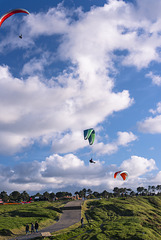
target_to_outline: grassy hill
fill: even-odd
[[[36,202],[28,204],[18,205],[0,205],[0,240],[4,240],[8,239],[8,237],[13,235],[14,234],[25,234],[25,228],[26,224],[30,224],[29,225],[33,222],[38,221],[39,223],[40,228],[43,228],[47,226],[52,224],[57,221],[61,213],[62,212],[58,209],[66,203],[62,201],[58,202],[60,201],[52,203],[48,202]]]
[[[131,240],[161,240],[161,196],[137,196],[139,197],[117,198],[112,198],[108,200],[103,199],[99,200],[86,200],[82,208],[82,215],[84,218],[84,226],[82,229],[79,223],[69,228],[53,233],[53,236],[49,239],[65,240],[69,239],[86,240],[88,239],[93,240],[122,240],[126,239]],[[56,202],[52,203],[46,202],[38,202],[26,205],[0,206],[0,239],[6,239],[14,233],[17,234],[21,234],[25,232],[24,226],[28,223],[39,221],[41,228],[51,224],[58,219],[60,214],[59,209],[65,202]]]
[[[88,221],[85,222],[84,228],[81,228],[80,225],[74,229],[57,235],[55,232],[53,239],[65,240],[66,239],[78,239],[84,240],[88,239],[95,240],[121,240],[125,239],[132,240],[140,240],[144,239],[149,240],[157,240],[161,239],[161,197],[157,196],[149,196],[147,197],[140,196],[136,197],[120,198],[115,198],[108,200],[86,201],[84,207],[84,214]]]

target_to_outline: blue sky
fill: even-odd
[[[32,193],[48,191],[70,191],[74,192],[83,188],[90,188],[94,191],[112,191],[114,187],[123,187],[135,189],[139,186],[159,185],[161,180],[160,146],[161,134],[161,74],[160,69],[161,55],[160,51],[161,47],[161,19],[160,15],[161,1],[144,0],[140,1],[94,0],[79,1],[74,0],[54,1],[48,0],[30,1],[6,0],[1,3],[1,15],[12,9],[19,8],[27,9],[31,14],[17,14],[7,19],[0,28],[0,168],[0,191],[4,190],[10,193],[14,190],[21,191],[25,190]],[[96,140],[90,147],[83,137],[83,130],[92,127],[96,130]],[[113,178],[114,172],[120,170],[126,170],[130,174],[127,181]],[[96,164],[88,164],[91,157],[95,160]],[[22,39],[18,38],[21,33]]]

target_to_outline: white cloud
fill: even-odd
[[[161,102],[159,102],[157,103],[157,107],[154,111],[154,109],[150,109],[149,112],[151,112],[153,114],[161,113]]]
[[[124,147],[128,146],[128,144],[136,140],[137,139],[137,135],[136,137],[132,132],[119,132],[117,133],[118,137],[116,140],[111,143],[104,144],[103,142],[98,143],[94,144],[93,149],[93,151],[97,153],[98,154],[102,155],[105,154],[109,154],[109,155],[117,152],[120,146],[126,146]]]
[[[159,115],[153,118],[153,117],[146,118],[144,121],[138,123],[138,128],[141,132],[154,134],[159,133],[161,133],[161,115]]]
[[[0,152],[6,152],[7,148],[12,149],[11,153],[16,152],[23,146],[27,146],[40,139],[45,143],[52,142],[53,149],[62,152],[74,151],[85,146],[82,140],[77,140],[77,136],[87,127],[94,127],[101,123],[114,112],[123,110],[131,106],[133,101],[126,89],[121,92],[114,92],[114,79],[110,77],[110,71],[114,69],[115,54],[115,50],[126,50],[127,54],[122,54],[122,63],[126,65],[133,65],[140,69],[147,66],[152,60],[160,61],[160,57],[157,50],[161,43],[161,39],[159,35],[161,28],[159,24],[161,20],[157,10],[160,5],[155,3],[151,16],[142,13],[146,0],[142,4],[138,3],[138,8],[131,4],[120,1],[113,0],[101,7],[96,7],[92,8],[87,13],[78,8],[72,12],[65,9],[61,3],[55,8],[50,8],[47,12],[33,13],[24,18],[21,27],[26,30],[28,36],[22,41],[20,45],[12,39],[13,34],[12,29],[9,37],[3,39],[0,44],[0,51],[3,52],[6,47],[12,46],[12,48],[26,47],[34,51],[39,47],[37,39],[42,36],[54,38],[56,34],[59,38],[57,56],[63,62],[70,61],[70,67],[66,69],[59,75],[50,79],[41,76],[41,82],[34,74],[38,72],[42,72],[48,64],[48,60],[52,53],[53,49],[49,47],[47,51],[49,55],[43,55],[40,57],[30,58],[23,66],[22,73],[31,75],[29,78],[23,79],[14,78],[6,66],[0,66],[0,108],[1,112],[0,121],[0,133],[6,134],[10,139],[10,141],[1,139],[3,142]],[[96,148],[103,153],[112,153],[116,152],[119,146],[124,146],[130,142],[135,140],[133,135],[126,134],[120,135],[117,141],[109,144],[97,143]],[[148,125],[155,120],[157,131],[160,123],[158,119],[147,119],[144,125]],[[23,144],[19,144],[20,140]],[[143,130],[143,123],[141,127]]]
[[[46,67],[51,64],[54,60],[53,56],[49,53],[48,52],[44,52],[40,55],[42,56],[39,58],[33,57],[35,58],[30,59],[30,61],[25,64],[24,65],[22,71],[22,75],[26,74],[33,75],[37,73],[39,73],[43,72]]]
[[[152,178],[145,177],[145,174],[150,172],[157,168],[154,159],[148,159],[141,157],[137,156],[133,156],[129,159],[122,162],[120,166],[112,165],[106,165],[98,160],[93,164],[85,165],[84,161],[72,154],[68,154],[64,156],[61,156],[57,154],[53,154],[45,159],[46,160],[40,162],[36,161],[25,163],[18,163],[17,165],[10,167],[0,166],[0,180],[1,182],[0,191],[4,190],[10,192],[16,189],[19,191],[23,191],[25,190],[31,192],[31,191],[42,192],[48,189],[52,190],[65,188],[66,189],[71,188],[74,190],[86,187],[86,188],[90,187],[93,190],[98,187],[100,192],[104,190],[111,191],[115,187],[129,187],[133,189],[137,187],[142,183],[147,186],[148,184],[150,185],[154,180],[157,185],[160,178],[158,172],[158,177],[150,177]],[[120,178],[114,179],[114,172],[120,170],[125,170],[129,172],[129,177],[127,181],[124,181]],[[142,177],[144,174],[144,178]]]
[[[98,154],[102,155],[106,154],[110,154],[109,155],[117,152],[118,151],[118,147],[116,143],[111,143],[105,144],[102,142],[98,143],[96,143],[93,147],[93,151],[97,153]]]
[[[161,172],[160,170],[152,180],[153,184],[160,185],[161,177]]]
[[[149,112],[157,116],[151,117],[147,117],[146,119],[139,122],[138,123],[138,127],[139,131],[146,133],[156,134],[160,134],[161,132],[161,114],[160,116],[161,110],[161,102],[158,102],[157,105],[156,109],[150,109]]]
[[[161,86],[161,76],[153,74],[152,72],[148,72],[150,73],[146,74],[146,77],[148,77],[152,79],[152,83],[158,86]]]
[[[91,8],[89,12],[84,12],[79,8],[71,11],[64,8],[62,4],[60,4],[55,8],[50,8],[46,13],[42,12],[36,14],[32,13],[28,16],[24,18],[25,22],[21,24],[22,29],[26,29],[28,36],[27,41],[30,46],[34,39],[42,35],[49,36],[59,34],[62,38],[59,50],[59,52],[63,60],[65,58],[69,59],[74,63],[78,64],[82,74],[83,74],[82,70],[89,70],[92,65],[92,72],[98,71],[103,74],[112,66],[112,52],[115,50],[127,50],[128,54],[123,57],[122,63],[128,65],[133,65],[140,69],[147,66],[152,60],[160,61],[160,57],[157,50],[161,43],[159,33],[161,29],[160,24],[161,21],[160,14],[157,13],[160,6],[159,0],[151,10],[151,2],[146,5],[145,0],[142,4],[138,2],[137,7],[132,4],[126,3],[123,1],[112,0],[110,1],[102,7],[97,7]],[[15,44],[15,48],[19,46],[14,42],[12,38],[9,38],[8,41],[3,40],[2,48],[6,45],[11,44]],[[77,20],[73,20],[73,16],[77,16]],[[21,43],[24,44],[25,40]]]
[[[136,140],[138,138],[131,132],[118,132],[118,136],[117,145],[120,146],[126,146],[131,142]]]
[[[70,16],[70,12],[67,11],[62,5],[63,4],[57,4],[59,5],[55,8],[50,8],[46,13],[42,12],[36,14],[30,13],[29,17],[27,19],[26,17],[27,28],[30,32],[28,33],[34,37],[36,37],[40,35],[44,35],[63,34],[68,31],[68,28],[71,20],[72,19],[68,18],[68,13]]]
[[[149,160],[145,158],[136,156],[131,156],[131,159],[130,159],[123,161],[120,167],[122,169],[128,171],[130,179],[131,178],[136,178],[146,173],[156,169],[155,159],[149,159]]]
[[[19,142],[27,142],[26,146],[32,143],[40,138],[53,140],[53,146],[62,153],[64,148],[67,152],[76,150],[84,145],[81,140],[80,135],[80,131],[83,131],[85,127],[95,126],[115,111],[119,111],[129,107],[132,103],[128,91],[113,93],[108,87],[108,80],[107,83],[107,88],[103,88],[105,83],[100,81],[95,81],[95,85],[86,86],[86,82],[82,83],[79,78],[75,76],[73,72],[69,74],[65,72],[61,77],[51,79],[47,85],[39,80],[38,77],[29,77],[24,81],[23,79],[13,78],[7,66],[0,66],[0,90],[2,94],[0,96],[0,107],[1,111],[0,124],[0,132],[7,135],[12,140],[8,141],[6,138],[1,139],[2,144],[0,150],[3,153],[3,146],[5,146],[4,153],[8,147],[8,149],[12,149],[12,153],[17,151],[23,144],[19,144]],[[53,138],[57,136],[61,136],[59,147],[57,141],[56,143],[57,138]],[[63,136],[69,129],[72,134],[64,136]],[[14,142],[15,148],[11,144],[11,142]],[[98,92],[98,94],[94,94],[90,92]],[[72,145],[70,145],[71,139],[73,139]],[[62,145],[62,150],[60,149],[60,145]],[[15,140],[19,137],[19,141]]]
[[[52,144],[52,148],[54,152],[61,153],[71,152],[74,151],[79,148],[84,148],[82,147],[88,146],[88,142],[85,142],[84,139],[83,135],[83,131],[73,131],[75,132],[68,133],[63,136],[60,135],[60,136],[54,138]]]
[[[85,166],[84,161],[80,160],[76,156],[72,154],[68,154],[63,157],[57,154],[53,154],[45,159],[45,161],[39,162],[35,161],[31,163],[21,163],[17,165],[11,169],[10,168],[6,169],[1,177],[10,175],[8,172],[12,172],[6,183],[6,188],[11,189],[16,186],[16,189],[26,189],[30,191],[40,191],[43,189],[50,189],[66,187],[73,185],[73,179],[75,187],[79,187],[84,185],[89,185],[96,186],[100,184],[102,175],[104,170],[101,163],[96,160],[97,168],[92,165]],[[90,179],[94,180],[90,182]]]

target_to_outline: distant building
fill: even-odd
[[[72,199],[77,200],[83,199],[79,197],[79,194],[76,194],[76,195],[72,197]]]
[[[37,196],[33,199],[36,201],[40,201],[40,197]]]
[[[55,201],[59,199],[55,196],[53,199],[53,201]]]

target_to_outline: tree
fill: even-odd
[[[151,186],[149,184],[148,189],[149,194],[151,194]]]
[[[61,198],[65,197],[66,196],[72,196],[72,193],[66,192],[57,192],[56,195],[56,197]]]
[[[159,195],[161,190],[161,185],[157,185],[156,188],[156,189],[158,192]]]
[[[25,191],[24,190],[21,194],[20,198],[24,201],[29,201],[29,194]]]
[[[65,192],[65,196],[67,196],[71,197],[72,195],[73,194],[69,192]]]
[[[58,192],[57,191],[56,196],[57,198],[61,198],[64,197],[64,192],[60,192],[62,191]]]
[[[156,187],[154,186],[151,187],[153,194],[155,194],[155,191]]]
[[[144,195],[148,195],[148,190],[145,188],[144,187],[143,193]]]
[[[86,196],[87,191],[85,187],[82,191],[84,192],[84,199]]]
[[[138,187],[137,190],[138,193],[142,193],[144,191],[144,187]]]
[[[100,196],[100,193],[99,193],[95,191],[94,190],[93,195],[97,198],[101,197]]]
[[[84,197],[84,191],[82,190],[80,191],[79,191],[78,195],[79,193],[79,197],[82,197],[80,198]]]
[[[35,194],[35,197],[42,197],[42,193],[41,195],[39,192]]]
[[[126,189],[126,194],[127,192],[129,196],[129,192],[130,194],[132,190],[133,189],[130,188]]]
[[[8,196],[7,192],[3,191],[0,193],[0,198],[1,198],[3,202],[7,202],[9,200],[9,196]]]
[[[135,192],[133,191],[131,191],[130,194],[130,196],[133,196],[131,197],[135,196]]]
[[[88,189],[87,192],[88,195],[91,195],[92,194],[92,190],[90,189]]]
[[[120,189],[117,187],[116,186],[113,190],[115,196],[120,196]]]
[[[49,200],[50,196],[50,195],[47,191],[43,193],[43,200]]]
[[[108,193],[105,189],[101,194],[103,198],[107,198],[108,197]]]
[[[54,201],[53,200],[55,197],[56,196],[55,193],[51,192],[53,193],[50,193],[50,201]]]
[[[10,200],[15,201],[20,201],[21,199],[21,194],[17,191],[13,191],[9,196]]]

